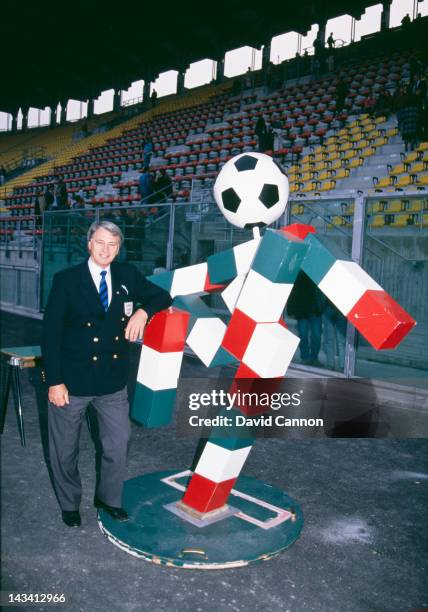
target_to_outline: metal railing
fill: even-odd
[[[34,279],[23,272],[25,261],[33,260],[32,274],[37,274],[41,309],[45,302],[54,273],[58,270],[80,262],[86,256],[86,235],[90,222],[110,219],[121,227],[125,237],[122,258],[135,264],[146,274],[152,274],[156,266],[171,269],[206,260],[206,249],[202,248],[203,241],[221,241],[221,251],[252,238],[251,231],[234,228],[227,224],[214,202],[164,202],[112,206],[108,205],[44,213],[43,218],[33,217],[32,221],[17,218],[3,222],[0,246],[1,264],[12,284],[27,283],[32,284]],[[277,226],[293,222],[314,224],[321,240],[340,248],[353,260],[359,263],[419,321],[418,330],[424,330],[428,325],[427,307],[420,301],[424,298],[412,288],[424,282],[426,260],[421,255],[424,249],[423,234],[415,229],[409,240],[397,231],[382,237],[381,244],[368,231],[369,199],[361,195],[356,198],[338,199],[323,197],[306,202],[301,199],[290,201],[285,216]],[[370,362],[370,349],[365,343],[361,354],[359,336],[349,324],[344,346],[343,361],[340,366],[344,375],[354,376],[361,358]],[[332,215],[340,216],[344,204],[352,211],[352,226],[343,227],[332,224]],[[396,364],[421,361],[420,349],[414,350],[410,347],[396,359]],[[414,254],[403,256],[396,244],[402,238],[407,248],[414,248]],[[223,315],[218,296],[213,296],[216,312]],[[11,276],[13,267],[21,270],[14,281]],[[297,205],[304,213],[294,214],[291,210]],[[374,358],[379,362],[381,358],[377,353]]]

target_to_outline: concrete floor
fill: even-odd
[[[300,612],[407,612],[428,608],[426,571],[428,546],[426,512],[428,497],[428,445],[426,439],[284,439],[258,440],[244,468],[244,473],[283,489],[300,502],[305,516],[305,525],[300,539],[281,555],[267,562],[238,569],[207,572],[160,567],[133,557],[110,544],[99,532],[92,502],[95,478],[93,444],[85,427],[81,439],[80,468],[84,490],[81,508],[83,525],[81,529],[70,529],[63,524],[48,476],[43,447],[46,437],[45,391],[38,382],[39,372],[35,369],[22,372],[27,447],[21,447],[13,407],[10,401],[2,443],[2,589],[8,591],[65,593],[68,601],[57,609],[68,611],[187,611],[196,612],[257,610]],[[128,474],[130,478],[151,471],[188,468],[192,460],[196,441],[188,438],[178,438],[173,427],[151,430],[133,425]],[[40,322],[10,315],[4,315],[2,346],[39,344]],[[27,609],[49,610],[56,606],[35,606]]]

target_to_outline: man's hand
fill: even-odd
[[[69,404],[69,395],[67,387],[63,384],[58,384],[60,385],[49,386],[48,398],[51,403],[59,407]]]
[[[142,340],[144,329],[148,319],[147,313],[142,309],[138,309],[132,316],[129,320],[127,326],[125,330],[125,337],[127,340],[134,341],[138,339]]]

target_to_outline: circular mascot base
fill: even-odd
[[[128,553],[156,564],[185,569],[223,569],[243,566],[275,557],[297,539],[303,526],[303,517],[299,505],[283,491],[250,477],[240,476],[229,498],[229,505],[218,512],[210,513],[209,518],[198,518],[183,511],[179,504],[190,476],[190,471],[180,472],[164,471],[144,475],[124,482],[123,506],[130,516],[129,521],[120,523],[114,520],[103,510],[99,511],[98,520],[101,531],[112,543]]]

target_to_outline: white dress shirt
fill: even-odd
[[[107,285],[108,293],[108,305],[110,305],[112,297],[112,285],[110,267],[104,268],[101,267],[94,262],[90,256],[88,260],[88,265],[90,273],[96,287],[98,293],[99,293],[101,281],[102,280],[101,273],[104,269],[107,273],[105,277]]]

